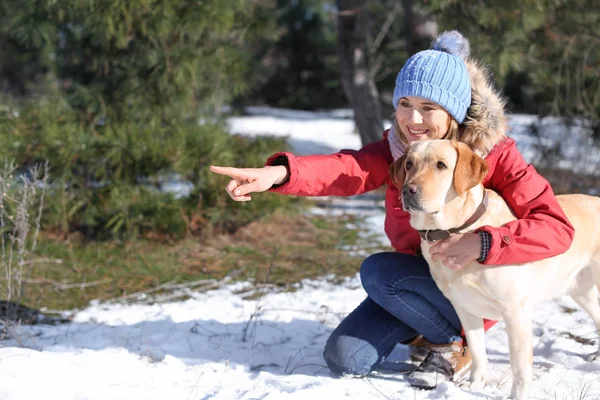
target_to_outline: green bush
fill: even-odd
[[[11,59],[10,72],[18,81],[11,90],[16,96],[3,96],[0,111],[0,156],[15,160],[21,169],[47,160],[51,167],[47,206],[44,215],[44,227],[66,233],[78,231],[93,239],[118,238],[155,233],[175,237],[202,232],[213,225],[220,229],[231,230],[293,200],[270,195],[260,196],[250,205],[241,206],[230,201],[223,190],[224,179],[208,173],[209,164],[260,165],[268,155],[284,146],[282,140],[232,138],[215,116],[225,102],[249,89],[247,75],[248,63],[256,44],[274,36],[272,4],[239,0],[128,0],[75,2],[68,0],[7,0],[0,5],[0,42],[7,43],[7,57]],[[191,196],[179,197],[160,189],[174,179],[193,186]],[[7,80],[0,70],[0,83]],[[209,122],[198,125],[199,117]]]
[[[226,179],[210,173],[208,165],[261,166],[269,155],[286,147],[283,139],[265,138],[251,139],[229,135],[222,123],[166,123],[156,126],[130,121],[105,122],[87,126],[78,121],[79,113],[70,108],[67,102],[58,98],[28,101],[15,108],[6,107],[0,113],[0,157],[14,159],[18,165],[24,168],[47,160],[51,167],[51,182],[44,219],[44,228],[66,232],[78,231],[93,239],[99,239],[138,235],[153,232],[179,238],[187,233],[198,234],[213,224],[217,229],[230,231],[279,207],[284,207],[295,200],[287,197],[268,194],[256,197],[252,202],[242,205],[233,203],[224,191]],[[179,197],[160,189],[174,177],[178,182],[187,182],[194,187],[189,196]]]

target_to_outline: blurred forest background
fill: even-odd
[[[43,204],[39,191],[30,207],[42,212],[35,256],[24,249],[18,277],[6,273],[6,283],[14,279],[30,284],[4,299],[28,298],[27,304],[59,308],[80,306],[90,299],[122,296],[167,282],[178,282],[198,278],[221,278],[231,271],[214,265],[224,263],[229,254],[253,254],[257,266],[270,265],[268,251],[258,250],[206,242],[217,235],[229,235],[280,210],[302,209],[302,200],[281,196],[263,195],[242,207],[226,198],[223,179],[207,172],[210,164],[260,166],[269,155],[285,147],[283,140],[268,138],[251,139],[228,135],[224,118],[253,104],[307,110],[351,108],[363,144],[381,138],[383,120],[392,114],[391,99],[396,74],[410,54],[427,47],[439,32],[456,28],[471,40],[472,55],[490,66],[496,84],[508,98],[510,112],[587,119],[600,137],[600,7],[596,0],[413,1],[409,0],[278,0],[0,0],[0,158],[14,161],[16,176],[48,161],[50,174],[45,178]],[[190,184],[184,197],[161,189],[173,180]],[[17,212],[17,194],[5,193],[7,202],[2,212]],[[16,243],[19,232],[8,219],[2,229]],[[256,270],[240,266],[242,279],[258,279]],[[29,240],[36,231],[35,213],[30,213]],[[311,272],[318,275],[333,268],[329,265]],[[80,289],[75,299],[67,293],[72,287]],[[320,240],[323,249],[336,243]],[[19,191],[23,187],[15,184],[9,190]]]

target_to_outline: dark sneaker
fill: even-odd
[[[422,389],[433,389],[440,383],[444,381],[458,382],[466,377],[470,369],[471,363],[471,357],[468,348],[457,342],[453,342],[448,344],[439,345],[429,344],[430,352],[422,363],[412,372],[406,377],[411,386]]]
[[[426,358],[430,351],[430,344],[421,334],[409,342],[407,343],[402,343],[408,345],[410,359],[415,362],[422,362]]]

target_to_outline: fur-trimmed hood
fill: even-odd
[[[467,111],[467,115],[463,124],[465,129],[462,131],[460,140],[468,145],[481,156],[484,157],[490,152],[493,147],[505,138],[508,126],[504,109],[506,102],[497,90],[492,85],[489,72],[480,62],[473,59],[465,60],[471,81],[471,104]]]

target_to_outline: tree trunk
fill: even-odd
[[[338,12],[339,10],[337,29],[338,34],[337,43],[340,68],[340,78],[344,92],[354,112],[354,117],[363,145],[379,140],[382,136],[383,122],[380,105],[378,99],[378,91],[370,73],[367,44],[367,39],[369,31],[369,20],[366,8],[367,0],[337,0]]]
[[[402,0],[402,4],[404,12],[405,36],[406,51],[409,57],[410,56],[421,50],[428,49],[432,41],[438,35],[438,25],[431,14],[425,15],[417,10],[417,13],[413,8],[413,0]]]

